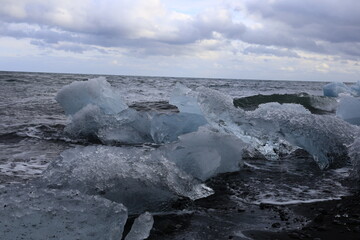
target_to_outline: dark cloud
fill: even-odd
[[[354,56],[360,57],[359,51],[360,33],[360,15],[358,11],[360,8],[360,1],[356,0],[318,0],[314,1],[310,0],[303,0],[289,1],[285,0],[267,1],[254,0],[246,2],[247,12],[260,18],[264,28],[253,30],[249,30],[244,37],[245,42],[261,44],[267,46],[276,46],[301,49],[313,52],[329,54],[339,54],[345,57]],[[346,44],[347,47],[338,47],[339,43]]]

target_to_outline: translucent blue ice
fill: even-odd
[[[127,108],[128,108],[120,93],[109,84],[104,77],[98,77],[100,78],[90,79],[87,81],[76,81],[68,85],[63,87],[56,95],[56,99],[63,108],[67,115],[72,115],[74,114],[89,104],[97,106],[106,114],[113,114],[118,113]]]
[[[350,123],[356,125],[360,125],[360,98],[353,97],[349,96],[345,96],[340,99],[340,100],[336,113],[337,116]]]
[[[333,83],[326,84],[323,88],[323,90],[324,96],[333,97],[337,97],[342,93],[351,93],[351,89],[346,85],[344,83],[338,82],[331,82]]]

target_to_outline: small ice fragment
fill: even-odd
[[[146,212],[142,214],[137,218],[136,218],[132,226],[130,231],[126,237],[125,240],[143,240],[148,238],[150,234],[150,232],[153,226],[154,222],[153,216],[148,212]]]

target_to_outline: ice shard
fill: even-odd
[[[125,238],[125,240],[143,240],[148,238],[150,234],[150,232],[153,226],[154,222],[153,216],[148,212],[146,212],[142,214],[137,218],[136,218],[132,226],[130,231]]]

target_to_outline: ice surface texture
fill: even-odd
[[[119,147],[97,146],[89,146],[87,147],[79,147],[65,151],[61,154],[61,158],[51,164],[44,174],[45,184],[54,188],[69,189],[77,189],[85,193],[92,195],[101,195],[110,200],[123,203],[133,213],[140,213],[146,210],[160,210],[169,201],[176,199],[180,196],[189,198],[193,200],[211,195],[213,191],[189,175],[177,168],[175,164],[165,159],[156,151],[152,149]]]
[[[123,229],[127,219],[127,209],[121,204],[112,202],[108,200],[95,196],[82,195],[79,191],[65,191],[45,189],[41,189],[31,186],[19,186],[13,185],[8,187],[0,189],[0,200],[1,204],[0,215],[0,233],[1,239],[18,240],[22,239],[33,240],[64,239],[79,239],[96,240],[100,239],[113,240],[117,240],[121,239]]]
[[[68,85],[63,87],[57,94],[56,99],[60,104],[64,110],[67,115],[73,115],[84,107],[90,104],[98,106],[104,113],[109,114],[113,114],[118,113],[128,107],[119,92],[115,89],[108,83],[104,77],[98,77],[100,78],[91,79],[87,81],[76,81]]]

